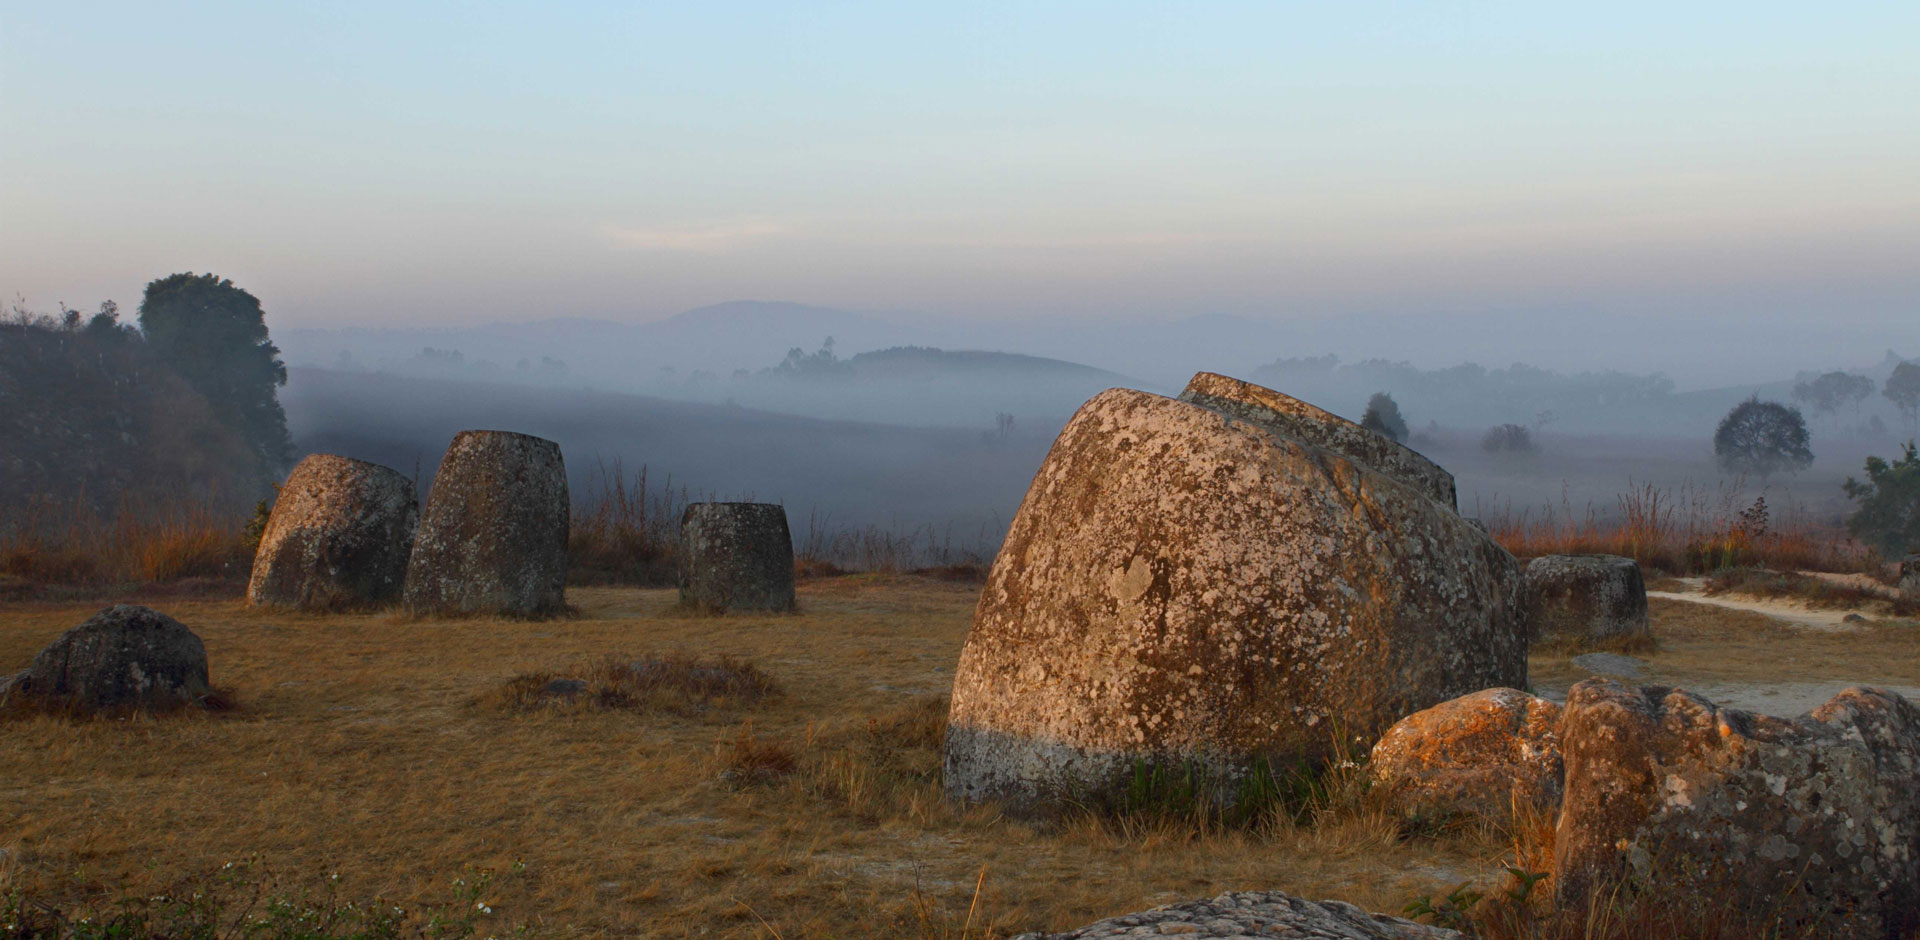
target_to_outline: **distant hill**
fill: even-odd
[[[857,377],[914,378],[943,374],[981,377],[1006,376],[1083,379],[1114,384],[1130,384],[1133,380],[1114,372],[1064,360],[1002,352],[973,350],[950,350],[918,346],[900,346],[857,354],[845,361]]]

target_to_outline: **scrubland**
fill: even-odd
[[[560,621],[414,620],[391,614],[328,616],[259,612],[227,597],[153,600],[205,638],[216,682],[237,706],[227,713],[114,721],[12,716],[0,729],[0,892],[68,912],[109,910],[120,898],[148,896],[232,862],[278,875],[277,885],[424,910],[438,898],[473,906],[477,936],[520,928],[553,936],[982,937],[1074,925],[1129,910],[1230,890],[1278,889],[1396,912],[1421,895],[1440,900],[1466,880],[1495,892],[1517,837],[1482,825],[1410,831],[1372,808],[1347,770],[1248,826],[1229,827],[1177,813],[1030,823],[944,801],[939,784],[939,746],[948,684],[977,599],[977,584],[919,576],[858,574],[804,582],[799,615],[700,617],[679,612],[672,592],[628,587],[574,588],[578,617]],[[1783,628],[1753,616],[1657,598],[1652,609],[1659,648],[1644,655],[1662,681],[1834,681],[1920,685],[1920,629],[1896,624],[1831,635]],[[614,695],[542,696],[536,689],[555,676],[596,680],[608,663],[642,659],[748,677],[698,686],[664,681]],[[15,669],[97,603],[10,604],[0,615],[0,668]],[[1535,660],[1534,683],[1548,687],[1576,678],[1565,656]],[[1538,833],[1520,840],[1522,853],[1541,853]]]
[[[109,521],[51,514],[0,539],[0,672],[10,671],[111,599],[149,603],[184,621],[206,640],[216,684],[235,707],[225,713],[109,721],[11,715],[0,725],[0,900],[45,917],[88,917],[226,879],[231,912],[292,894],[385,904],[407,928],[441,940],[527,929],[541,936],[982,937],[1073,926],[1121,912],[1230,890],[1277,889],[1396,913],[1423,896],[1444,918],[1458,884],[1499,898],[1508,865],[1537,872],[1551,851],[1551,825],[1410,827],[1394,822],[1367,797],[1360,768],[1339,768],[1283,794],[1253,823],[1230,825],[1187,807],[1032,823],[945,801],[938,776],[946,694],[990,552],[929,529],[835,528],[820,518],[794,520],[802,609],[798,615],[699,617],[680,612],[667,583],[685,490],[614,465],[593,476],[573,509],[571,619],[538,623],[258,612],[239,601],[253,543],[245,519],[207,509]],[[1871,622],[1848,630],[1804,630],[1755,614],[1656,597],[1644,681],[1685,686],[1743,707],[1792,713],[1850,683],[1920,690],[1920,631],[1901,604],[1790,571],[1878,572],[1878,558],[1802,518],[1772,519],[1756,507],[1649,487],[1620,497],[1616,513],[1508,515],[1487,519],[1491,533],[1517,555],[1604,551],[1638,558],[1656,589],[1794,597],[1809,604],[1867,606]],[[1476,922],[1483,937],[1743,936],[1738,921],[1656,925],[1644,903],[1601,923],[1502,921],[1495,903]],[[1541,649],[1529,669],[1534,689],[1552,695],[1586,676],[1567,650]],[[585,693],[561,698],[542,691],[552,678],[586,679]],[[642,659],[666,670],[637,685],[620,666]]]
[[[229,600],[186,600],[162,605],[205,638],[216,681],[239,705],[227,715],[113,721],[13,718],[0,734],[0,821],[6,888],[65,906],[101,905],[122,892],[154,892],[180,876],[251,858],[279,873],[336,882],[343,898],[432,899],[470,868],[495,869],[490,931],[526,921],[545,934],[681,936],[953,936],[1072,924],[1148,904],[1262,884],[1391,908],[1475,872],[1488,847],[1476,839],[1400,841],[1383,821],[1355,817],[1316,827],[1285,821],[1231,833],[1166,822],[1021,824],[988,809],[957,809],[941,798],[937,772],[945,694],[977,593],[975,586],[927,578],[855,575],[806,584],[798,616],[699,618],[678,613],[671,592],[616,588],[574,590],[579,618],[545,623],[263,614]],[[510,687],[524,673],[586,676],[604,658],[680,654],[753,663],[780,691],[753,701],[657,701],[629,707],[527,705]],[[27,605],[0,613],[0,664],[25,663],[39,647],[92,611],[88,605]]]

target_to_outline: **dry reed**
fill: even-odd
[[[1564,496],[1561,505],[1515,511],[1512,506],[1476,509],[1492,537],[1522,560],[1552,554],[1610,554],[1633,558],[1651,573],[1700,574],[1737,566],[1758,566],[1784,570],[1855,572],[1874,570],[1880,559],[1841,529],[1817,525],[1805,512],[1792,505],[1776,520],[1762,495],[1748,501],[1741,482],[1722,484],[1714,494],[1687,484],[1677,491],[1645,483],[1617,496],[1615,505],[1606,511],[1591,504],[1577,511]]]

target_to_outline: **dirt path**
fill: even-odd
[[[1806,623],[1807,615],[1830,612],[1768,606],[1758,612],[1745,603],[1680,591],[1649,593],[1655,648],[1628,656],[1571,656],[1543,651],[1530,658],[1530,683],[1539,695],[1562,700],[1570,685],[1597,674],[1615,675],[1635,684],[1682,687],[1722,705],[1786,717],[1803,713],[1845,688],[1857,685],[1887,688],[1920,702],[1920,625],[1908,620],[1876,619],[1863,623],[1832,626]]]
[[[1732,596],[1709,596],[1704,594],[1705,578],[1684,578],[1679,580],[1689,588],[1684,592],[1648,591],[1648,597],[1700,604],[1759,614],[1797,626],[1822,630],[1841,630],[1854,629],[1856,625],[1845,620],[1848,615],[1867,615],[1861,611],[1838,609],[1816,609],[1795,601]]]

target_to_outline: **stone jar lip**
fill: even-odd
[[[339,454],[314,452],[309,454],[302,458],[299,464],[304,464],[310,461],[338,462],[361,467],[367,467],[397,473],[401,472],[394,468],[368,460]]]
[[[1270,431],[1340,455],[1415,489],[1458,512],[1458,496],[1453,475],[1428,457],[1404,442],[1368,430],[1361,425],[1296,396],[1223,373],[1204,370],[1195,373],[1175,399],[1234,416],[1234,407],[1264,409],[1340,430],[1349,440],[1330,440],[1311,433],[1304,436],[1293,430],[1268,427]],[[1256,419],[1254,423],[1265,426],[1265,422]]]
[[[454,436],[455,441],[468,437],[479,436],[493,436],[524,439],[549,445],[558,446],[556,441],[523,432],[494,429],[468,429],[457,432]]]
[[[776,508],[784,510],[784,504],[780,503],[749,501],[702,501],[688,504],[687,509],[690,511],[697,507],[765,507]]]

